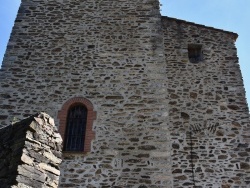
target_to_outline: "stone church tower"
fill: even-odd
[[[64,159],[61,168],[60,187],[102,187],[137,188],[200,187],[248,187],[250,183],[249,146],[250,139],[249,130],[249,113],[235,46],[237,34],[160,15],[158,0],[31,0],[22,0],[5,56],[0,74],[0,114],[1,126],[7,125],[14,119],[44,111],[54,117],[64,141]]]

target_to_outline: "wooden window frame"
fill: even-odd
[[[67,119],[68,111],[72,106],[77,105],[82,105],[86,107],[87,111],[87,115],[86,132],[84,142],[84,150],[82,151],[65,151],[63,152],[77,153],[81,152],[86,153],[91,151],[91,142],[94,138],[95,140],[95,133],[93,130],[93,122],[96,118],[96,113],[92,104],[89,100],[83,97],[75,97],[70,99],[64,103],[61,109],[58,113],[59,125],[59,130],[58,130],[64,141],[65,139],[66,129],[67,123]]]

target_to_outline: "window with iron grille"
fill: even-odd
[[[88,111],[86,107],[80,104],[81,105],[75,105],[68,110],[67,121],[65,136],[64,147],[64,151],[83,151],[84,149],[84,143],[86,131],[87,117],[87,115]]]

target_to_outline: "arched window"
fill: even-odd
[[[82,97],[76,97],[69,100],[65,103],[60,111],[59,110],[58,116],[60,124],[59,127],[59,131],[63,139],[63,151],[68,152],[89,152],[91,149],[91,141],[94,139],[95,135],[92,129],[93,125],[93,122],[96,118],[96,114],[93,110],[93,106],[91,102],[88,100]]]
[[[84,151],[84,143],[86,130],[87,116],[87,108],[81,105],[77,105],[72,107],[68,110],[67,120],[66,131],[66,133],[64,137],[65,138],[64,142],[64,146],[63,150],[66,151]]]

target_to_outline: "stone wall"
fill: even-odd
[[[245,97],[245,91],[243,86],[241,72],[240,72],[235,44],[236,34],[223,31],[187,22],[166,17],[163,17],[162,21],[164,30],[164,36],[166,63],[166,74],[168,78],[167,95],[169,110],[170,123],[169,130],[171,135],[172,151],[172,164],[174,180],[174,187],[189,187],[193,186],[198,187],[248,187],[250,183],[249,146],[250,137],[249,136],[249,113]],[[202,45],[202,60],[197,63],[190,63],[188,56],[188,44],[198,44]]]
[[[233,33],[160,16],[158,0],[63,0],[48,1],[40,0],[23,0],[13,30],[7,49],[0,74],[0,119],[3,125],[7,125],[9,121],[15,117],[28,116],[35,111],[46,111],[54,117],[58,117],[58,113],[69,100],[79,98],[89,100],[97,116],[93,126],[95,138],[92,142],[90,152],[86,153],[64,153],[61,168],[60,187],[151,187],[210,187],[247,186],[249,182],[249,118],[243,85],[234,43],[237,35]],[[203,60],[196,64],[189,62],[188,53],[188,44],[202,46]]]
[[[40,113],[1,129],[0,130],[0,187],[11,187],[15,188],[32,187],[51,187],[55,188],[58,187],[60,171],[59,170],[59,166],[61,162],[61,150],[62,140],[54,124],[54,120],[46,114]]]
[[[32,115],[34,111],[45,111],[53,117],[57,117],[57,113],[65,102],[69,99],[76,96],[82,96],[88,99],[99,108],[106,105],[111,98],[116,98],[113,103],[118,103],[119,97],[129,103],[134,103],[137,95],[142,95],[144,90],[152,90],[152,87],[156,87],[160,76],[161,67],[164,60],[160,20],[159,5],[158,0],[124,0],[120,1],[112,0],[91,0],[87,1],[71,0],[62,1],[24,0],[19,10],[7,48],[3,62],[0,77],[1,88],[0,93],[1,100],[0,105],[0,119],[3,125],[7,125],[14,117],[19,118]],[[154,95],[158,95],[154,88]],[[136,91],[138,85],[140,85],[137,92]],[[158,56],[161,52],[162,56]]]
[[[92,145],[91,152],[86,155],[80,154],[66,154],[62,166],[61,187],[93,187],[97,186],[108,187],[114,186],[121,187],[143,186],[160,187],[171,186],[171,168],[169,154],[169,138],[167,130],[167,106],[165,100],[165,90],[163,86],[165,77],[165,63],[161,19],[158,0],[95,0],[81,1],[77,0],[55,1],[46,1],[42,0],[30,1],[24,0],[21,5],[4,60],[1,72],[1,87],[0,94],[2,98],[0,106],[1,121],[5,124],[14,117],[30,115],[34,110],[45,111],[55,117],[65,102],[74,97],[84,97],[92,103],[97,114],[97,118],[94,123],[95,139]]]

